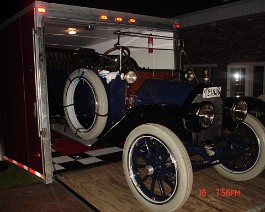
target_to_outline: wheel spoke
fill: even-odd
[[[145,182],[148,178],[150,176],[146,174],[143,178],[142,177],[139,183],[144,183],[144,180]]]
[[[137,168],[145,168],[146,166],[146,164],[142,164],[134,163],[134,166]]]
[[[159,156],[160,152],[160,144],[157,142],[155,142],[155,156]]]
[[[166,176],[163,177],[164,182],[168,184],[169,187],[173,190],[174,190],[175,186],[174,182],[173,184],[171,180],[168,180],[170,179]]]
[[[157,179],[153,178],[152,179],[150,190],[151,195],[154,197],[154,191],[156,180]]]
[[[240,157],[240,158],[242,165],[243,163],[244,168],[248,167],[247,166],[246,162],[243,156]]]
[[[151,154],[151,152],[149,143],[146,141],[144,143],[147,151],[150,156]]]
[[[237,159],[235,158],[233,158],[232,163],[232,164],[233,167],[237,167],[236,164]]]
[[[250,153],[245,155],[247,156],[247,157],[252,159],[255,160],[257,159],[257,157]]]
[[[162,180],[158,180],[158,184],[160,189],[161,195],[164,197],[166,197],[164,186]]]
[[[144,161],[148,162],[146,163],[149,164],[149,159],[144,153],[140,151],[140,150],[139,148],[137,152],[138,154],[138,155],[142,157]]]

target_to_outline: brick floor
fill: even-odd
[[[69,212],[77,212],[93,211],[88,208],[82,205],[77,199],[67,192],[60,186],[54,183],[47,185],[42,183],[33,185],[17,188],[2,190],[0,190],[0,212],[29,212],[27,211],[34,212],[58,212],[66,211]]]

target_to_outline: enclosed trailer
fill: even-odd
[[[180,57],[185,54],[183,42],[178,39],[177,32],[179,26],[176,20],[158,18],[126,13],[37,1],[0,26],[1,50],[0,72],[1,130],[1,151],[2,159],[7,160],[25,169],[41,178],[46,183],[51,183],[53,179],[53,162],[51,148],[54,133],[67,136],[84,145],[98,148],[123,145],[122,163],[125,178],[130,189],[138,201],[151,210],[162,211],[171,211],[179,209],[189,199],[193,182],[193,172],[213,166],[219,173],[227,178],[238,181],[249,180],[259,175],[265,169],[265,129],[258,119],[248,113],[248,98],[226,98],[221,95],[221,88],[212,84],[206,70],[203,83],[198,81],[192,69],[183,72]]]
[[[62,101],[63,95],[63,88],[69,73],[66,71],[73,67],[72,55],[79,52],[86,54],[102,54],[115,45],[120,37],[120,44],[126,46],[134,46],[130,56],[136,59],[139,65],[148,61],[147,68],[175,68],[175,56],[174,52],[175,44],[173,39],[176,35],[174,25],[177,26],[177,21],[134,14],[76,6],[42,2],[37,1],[0,25],[1,51],[1,69],[0,73],[1,85],[1,140],[0,153],[1,159],[7,160],[25,169],[41,178],[46,183],[51,183],[53,179],[53,174],[51,150],[51,117],[60,115],[60,109],[56,112],[57,100]],[[152,48],[150,46],[154,36],[158,38]],[[158,55],[156,48],[163,49]],[[149,56],[146,52],[155,50]],[[148,56],[143,57],[142,51]],[[82,61],[79,56],[79,66]],[[116,108],[118,114],[121,108]],[[92,145],[92,141],[85,145]],[[122,31],[122,36],[118,35]]]

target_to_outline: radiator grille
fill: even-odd
[[[214,105],[215,109],[215,116],[214,121],[211,126],[210,128],[204,129],[198,134],[198,138],[200,142],[215,138],[221,136],[222,128],[222,120],[223,106],[223,102],[221,98],[219,97],[207,98],[203,98],[203,96],[202,94],[198,94],[194,100],[193,103],[200,103],[204,101],[206,101],[210,102]]]

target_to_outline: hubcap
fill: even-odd
[[[154,169],[151,165],[147,165],[145,168],[147,176],[148,175],[153,175],[154,171]]]

